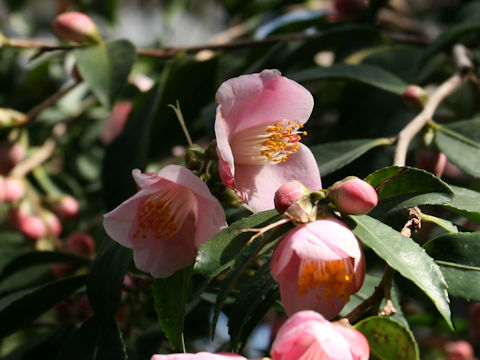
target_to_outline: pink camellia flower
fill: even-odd
[[[298,226],[286,233],[274,250],[271,262],[271,271],[273,278],[280,284],[280,296],[286,312],[289,316],[300,310],[315,310],[321,313],[325,318],[330,319],[337,315],[349,299],[349,296],[359,290],[365,277],[365,263],[362,250],[353,232],[339,220],[332,218],[327,218]]]
[[[143,174],[137,169],[133,170],[133,176],[139,188],[138,193],[125,201],[112,211],[104,215],[104,226],[107,233],[112,239],[129,248],[133,249],[134,260],[137,267],[143,271],[151,273],[155,277],[163,278],[172,275],[175,271],[192,264],[199,247],[226,226],[224,211],[217,199],[212,196],[207,186],[189,170],[183,167],[175,165],[168,165],[156,174]]]
[[[220,353],[216,354],[207,352],[200,352],[195,354],[187,353],[174,354],[164,355],[153,355],[151,360],[247,360],[246,358],[237,354],[231,353]]]
[[[328,193],[329,198],[340,211],[344,213],[356,215],[365,214],[372,210],[378,204],[378,196],[376,191],[370,184],[363,180],[353,176],[348,177],[335,183],[329,188]]]
[[[86,14],[79,12],[66,12],[57,16],[53,24],[53,28],[56,34],[61,38],[65,40],[83,43],[85,42],[96,43],[100,41],[100,35],[94,22]]]
[[[302,129],[304,123],[308,120],[313,108],[313,97],[306,89],[297,83],[282,76],[278,70],[265,70],[260,73],[245,75],[228,80],[221,85],[216,94],[217,110],[215,125],[220,176],[225,185],[233,190],[255,212],[272,209],[275,190],[290,180],[299,180],[311,189],[316,190],[321,188],[320,174],[314,157],[310,150],[300,142],[302,134],[307,134]]]
[[[348,360],[368,360],[370,351],[368,343],[363,334],[354,329],[348,328],[336,323],[332,323],[328,321],[321,315],[313,311],[302,311],[296,313],[287,320],[280,329],[273,343],[271,351],[271,356],[272,360]]]
[[[115,104],[109,117],[105,121],[101,131],[100,138],[103,144],[106,145],[110,144],[123,130],[133,106],[132,102],[128,101],[119,101],[115,103]]]

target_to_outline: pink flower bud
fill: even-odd
[[[357,360],[368,360],[370,354],[368,342],[364,335],[358,331],[351,328],[347,328],[328,321],[321,315],[313,311],[301,311],[292,315],[283,325],[280,329],[272,345],[271,352],[271,360],[286,360],[301,359],[318,360],[322,359],[327,360],[338,360],[342,359]]]
[[[27,216],[27,217],[20,219],[19,225],[19,229],[22,234],[31,239],[38,239],[44,237],[47,233],[47,229],[43,221],[39,217],[35,216]]]
[[[77,200],[72,196],[68,195],[64,195],[53,202],[53,208],[57,215],[63,218],[73,218],[77,216],[79,212],[79,204]]]
[[[423,169],[432,173],[437,177],[441,177],[443,174],[448,160],[445,154],[437,152],[425,150],[419,152],[417,159],[417,164],[419,168]]]
[[[113,141],[123,130],[133,106],[132,102],[128,101],[119,101],[115,103],[115,104],[109,117],[104,121],[100,136],[101,141],[105,145],[107,145]]]
[[[57,216],[52,213],[48,211],[44,211],[42,214],[42,218],[47,228],[47,230],[48,234],[57,237],[61,234],[62,230],[62,226],[60,221]]]
[[[71,252],[88,257],[93,256],[95,248],[95,244],[93,238],[89,235],[82,232],[78,232],[71,235],[67,240],[67,247]]]
[[[369,6],[369,0],[335,0],[334,3],[335,10],[343,17],[350,18],[357,18],[361,16]]]
[[[19,204],[15,206],[11,206],[8,213],[8,219],[11,225],[18,228],[20,223],[20,220],[30,215],[31,215],[32,211],[31,210],[31,206],[28,201],[24,200]]]
[[[72,268],[70,265],[62,263],[57,263],[59,264],[54,264],[50,270],[53,277],[57,279],[61,278],[66,277],[72,274]]]
[[[315,310],[322,314],[325,318],[330,319],[337,315],[349,299],[350,295],[358,291],[362,285],[365,275],[365,263],[362,250],[354,234],[348,227],[338,220],[333,218],[327,218],[298,226],[287,232],[274,249],[271,261],[271,275],[279,283],[281,300],[287,314],[291,315],[300,310]]]
[[[378,202],[378,196],[374,188],[366,182],[356,177],[348,177],[333,184],[328,190],[328,196],[332,202],[341,212],[354,215],[366,214],[376,206]]]
[[[447,342],[445,346],[445,349],[447,353],[447,360],[474,360],[474,351],[472,346],[469,342],[462,340]]]
[[[276,209],[279,213],[283,213],[297,200],[306,195],[309,195],[311,191],[304,185],[300,181],[294,180],[288,182],[284,184],[275,192],[274,199],[274,204]]]
[[[67,12],[57,16],[53,24],[53,28],[56,34],[61,38],[68,41],[72,41],[82,43],[98,43],[100,40],[100,36],[97,28],[91,18],[84,14],[79,12]]]
[[[408,107],[417,108],[423,108],[427,101],[429,97],[428,93],[421,87],[416,85],[410,85],[404,92],[402,97],[403,101]]]
[[[22,180],[21,179],[13,178],[5,178],[3,182],[3,184],[5,195],[5,201],[10,202],[14,202],[21,199],[25,194],[25,188]]]

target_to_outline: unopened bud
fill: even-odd
[[[297,180],[293,180],[288,182],[284,184],[275,192],[274,199],[275,208],[278,212],[283,214],[295,201],[306,195],[310,195],[311,190],[307,188],[304,184]]]
[[[27,217],[20,219],[19,225],[19,229],[22,234],[31,239],[35,240],[44,237],[47,233],[47,229],[44,222],[40,218],[36,216],[27,216]]]
[[[412,108],[423,108],[428,100],[429,96],[427,92],[422,87],[415,85],[410,85],[404,92],[402,97],[404,104]]]
[[[42,212],[42,218],[47,228],[47,230],[48,234],[52,236],[57,237],[61,234],[62,230],[62,226],[60,221],[56,215],[51,212],[47,211]]]
[[[111,113],[109,117],[104,121],[102,129],[101,128],[100,138],[103,144],[107,145],[113,141],[123,130],[128,119],[131,111],[133,107],[133,103],[130,101],[117,101],[114,105]]]
[[[95,24],[91,19],[91,18],[84,14],[79,12],[67,12],[57,16],[53,24],[53,28],[56,34],[61,38],[68,41],[72,41],[80,43],[97,43],[101,41],[99,32]]]
[[[446,342],[445,349],[447,353],[447,360],[474,360],[474,351],[472,345],[468,342],[464,340],[458,340],[456,341]]]
[[[448,160],[445,154],[437,152],[425,150],[419,152],[417,159],[417,164],[419,168],[423,169],[432,173],[437,177],[441,177],[443,174]]]
[[[92,237],[84,232],[78,232],[71,235],[67,240],[67,247],[71,252],[88,257],[93,256],[95,248],[95,243]]]
[[[335,0],[334,3],[335,10],[343,17],[350,18],[359,18],[365,11],[369,5],[369,0]]]
[[[25,194],[25,187],[22,180],[17,178],[5,178],[3,182],[3,186],[5,194],[5,201],[10,202],[14,202],[20,200]]]
[[[28,120],[28,116],[22,113],[12,109],[6,108],[0,108],[0,129],[3,128],[11,127],[20,125],[24,124],[29,121]]]
[[[32,214],[32,211],[30,203],[26,200],[22,200],[19,204],[10,207],[8,214],[8,219],[11,225],[18,228],[20,223],[20,220]]]
[[[79,212],[79,204],[77,200],[72,196],[68,195],[64,195],[52,201],[52,207],[54,211],[59,217],[64,218],[73,218],[77,216]]]
[[[376,206],[378,202],[378,196],[374,188],[366,182],[356,177],[351,176],[335,183],[328,190],[328,197],[337,208],[341,212],[354,215],[366,214]]]

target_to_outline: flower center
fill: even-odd
[[[298,292],[299,296],[305,296],[309,291],[322,290],[323,294],[317,294],[316,297],[319,300],[331,301],[333,297],[339,298],[346,302],[349,300],[350,293],[352,282],[354,278],[353,267],[353,262],[351,258],[328,261],[314,261],[302,260],[300,265],[298,279]],[[329,303],[333,306],[333,302]]]
[[[131,236],[135,239],[145,239],[152,236],[156,239],[170,239],[175,236],[185,221],[187,217],[193,210],[196,200],[191,190],[173,183],[168,183],[157,192],[153,194],[144,202],[139,207],[137,213],[136,222],[131,232]]]
[[[281,162],[285,162],[290,154],[294,153],[298,150],[301,137],[300,135],[307,135],[307,131],[300,131],[299,129],[303,128],[303,124],[287,120],[282,120],[270,125],[264,125],[253,127],[238,133],[231,139],[230,144],[236,163],[253,165],[258,164],[276,164]]]

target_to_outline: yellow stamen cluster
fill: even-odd
[[[301,137],[299,134],[307,135],[306,131],[299,132],[298,129],[303,128],[303,124],[293,123],[289,121],[285,124],[276,123],[273,125],[268,127],[266,131],[271,134],[261,143],[262,146],[261,155],[274,162],[285,162],[290,154],[294,153],[298,150]]]
[[[302,260],[297,281],[298,285],[298,294],[303,297],[310,291],[314,291],[319,289],[323,291],[323,297],[319,294],[316,295],[317,300],[323,300],[330,301],[330,305],[334,306],[332,297],[339,298],[346,302],[349,300],[351,285],[354,278],[353,270],[353,266],[348,259],[340,259],[342,260],[324,261],[304,261]]]
[[[173,237],[177,233],[178,229],[177,221],[175,221],[175,213],[172,209],[172,203],[168,199],[164,199],[157,197],[151,197],[141,205],[137,214],[137,222],[138,226],[133,234],[133,238],[140,238],[145,239],[148,235],[152,233],[156,239],[162,238],[169,239]]]

